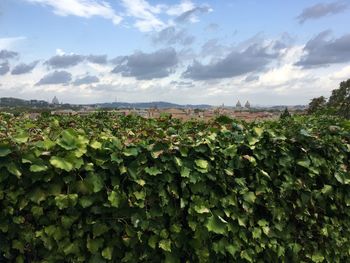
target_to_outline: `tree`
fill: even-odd
[[[291,114],[289,112],[287,107],[286,107],[282,114],[280,116],[281,119],[285,119],[291,117]]]
[[[350,118],[350,79],[346,80],[348,81],[341,82],[339,88],[332,91],[332,95],[329,99],[328,104],[327,106],[334,109],[337,114],[341,116],[346,118]]]
[[[321,97],[313,98],[309,104],[308,109],[308,113],[311,114],[316,112],[320,110],[325,108],[327,103],[326,98],[323,96],[319,96]]]

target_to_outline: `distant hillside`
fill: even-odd
[[[111,109],[122,108],[130,108],[143,109],[156,108],[160,109],[171,108],[178,108],[207,109],[214,107],[207,104],[201,104],[197,105],[193,104],[188,104],[184,105],[161,101],[151,102],[130,103],[124,102],[103,103],[89,104],[64,104],[54,105],[42,100],[25,100],[16,98],[8,97],[0,98],[0,107],[17,107],[40,108],[47,108],[54,107],[63,109],[72,108],[80,108],[84,106],[87,106],[99,108],[107,108]],[[307,107],[304,105],[286,106],[280,105],[274,106],[252,106],[252,110],[269,110],[282,111],[287,107],[292,110],[303,110]],[[227,107],[232,109],[235,107]]]
[[[0,107],[48,107],[50,104],[48,102],[41,100],[25,100],[16,98],[8,97],[2,97],[4,98],[0,98]]]
[[[154,108],[164,109],[165,108],[188,108],[205,109],[210,108],[213,106],[207,104],[193,105],[187,104],[189,105],[183,105],[166,102],[158,101],[160,102],[149,102],[131,103],[121,102],[107,103],[93,104],[93,106],[97,106],[103,108],[137,108],[141,109]]]

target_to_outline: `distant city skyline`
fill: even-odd
[[[345,26],[350,24],[350,3],[346,1],[287,1],[229,0],[207,1],[177,0],[168,1],[150,0],[75,0],[66,1],[45,0],[2,0],[0,5],[0,96],[51,101],[55,95],[61,101],[73,104],[82,104],[112,102],[116,99],[125,102],[141,102],[164,101],[179,104],[202,104],[235,106],[239,99],[243,105],[247,100],[253,105],[297,105],[306,104],[314,97],[330,95],[331,90],[337,88],[340,82],[350,78],[350,29]]]

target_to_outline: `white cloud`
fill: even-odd
[[[2,38],[0,38],[0,50],[3,49],[11,49],[21,41],[25,40],[26,38],[21,36],[19,37]]]
[[[136,19],[134,26],[143,32],[148,32],[154,30],[159,30],[165,27],[167,25],[159,19],[156,15],[160,13],[165,6],[160,5],[154,6],[150,5],[147,1],[143,0],[132,0],[134,1],[126,0],[121,0],[122,4],[126,10],[126,15]]]
[[[189,0],[183,0],[180,4],[169,7],[166,13],[169,15],[174,16],[179,16],[182,14],[195,8],[195,6],[193,2]]]
[[[117,15],[114,10],[109,3],[104,1],[88,0],[25,0],[31,3],[40,4],[44,6],[50,6],[55,14],[61,16],[75,16],[87,18],[90,18],[94,16],[99,16],[112,21],[116,25],[120,23],[122,19],[121,16]]]

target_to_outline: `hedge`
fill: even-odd
[[[146,120],[135,117],[99,116],[86,119],[76,117],[47,118],[31,121],[22,118],[0,117],[0,262],[347,262],[350,257],[350,122],[321,118],[306,117],[250,124],[222,117],[210,123],[191,122],[183,123],[173,119]]]

